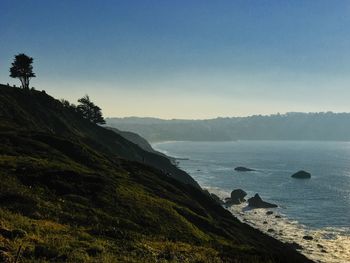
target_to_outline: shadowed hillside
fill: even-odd
[[[0,95],[1,95],[0,108],[0,116],[2,120],[0,124],[1,131],[11,131],[15,130],[22,131],[29,136],[34,135],[44,137],[40,139],[44,141],[47,134],[68,138],[76,143],[83,143],[90,147],[96,148],[101,152],[110,157],[117,157],[140,162],[156,167],[171,176],[183,182],[198,186],[198,185],[189,175],[173,166],[167,158],[151,152],[142,150],[137,146],[116,133],[93,124],[82,118],[72,109],[68,107],[63,107],[60,101],[56,100],[49,96],[45,92],[33,91],[27,92],[9,87],[5,86],[1,86]]]
[[[72,109],[63,105],[43,92],[23,90],[0,85],[0,262],[269,262],[311,262],[288,246],[238,221],[200,189],[191,177],[171,164],[167,158],[147,152],[115,133],[93,124],[83,119]]]

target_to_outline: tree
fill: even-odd
[[[15,56],[14,63],[13,61],[12,66],[10,69],[10,77],[15,78],[19,78],[24,89],[29,89],[29,82],[31,78],[36,77],[34,71],[33,73],[33,68],[32,64],[33,62],[33,58],[26,55],[22,53]]]
[[[80,112],[84,118],[96,124],[104,124],[106,123],[102,115],[101,108],[94,104],[90,99],[88,95],[85,95],[85,96],[79,99],[78,102],[81,104],[78,104],[77,108],[78,112]]]

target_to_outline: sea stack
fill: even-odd
[[[275,204],[269,203],[262,200],[260,196],[257,194],[255,194],[255,196],[248,199],[248,204],[250,207],[257,208],[272,208],[279,207]]]
[[[237,167],[233,170],[240,172],[245,172],[254,171],[256,170],[249,168],[240,166],[238,167]]]
[[[301,170],[295,173],[291,176],[292,178],[303,179],[309,179],[311,178],[311,174],[303,170]]]
[[[231,192],[231,197],[226,199],[225,205],[228,207],[234,205],[240,204],[246,201],[244,198],[247,194],[244,190],[240,189],[236,189]]]

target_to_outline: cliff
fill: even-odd
[[[44,92],[23,90],[0,85],[0,262],[79,262],[311,262],[290,247],[240,222],[208,196],[189,175],[173,166],[167,158],[145,151],[114,132],[93,124],[82,118],[70,107],[66,107]]]

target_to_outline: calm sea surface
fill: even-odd
[[[311,254],[311,258],[325,262],[350,262],[350,169],[350,142],[313,142],[281,141],[237,141],[235,142],[169,142],[153,144],[154,148],[171,156],[188,159],[180,160],[179,167],[189,173],[202,187],[207,188],[223,197],[228,196],[233,189],[240,188],[246,191],[249,197],[257,193],[265,200],[274,203],[280,207],[274,212],[283,216],[281,220],[267,218],[265,211],[257,210],[253,213],[244,213],[244,206],[232,208],[232,212],[240,215],[258,228],[275,227],[275,235],[282,239],[294,241],[306,233],[314,236],[314,242],[299,241],[305,245],[304,254]],[[312,174],[311,179],[305,180],[291,178],[291,174],[304,169]],[[238,166],[243,166],[255,169],[255,172],[237,172],[233,169]],[[269,226],[260,225],[262,220],[268,220]],[[323,250],[310,244],[323,244]],[[301,231],[299,236],[294,233],[297,228]],[[343,247],[338,248],[341,241]],[[290,233],[284,233],[289,229]]]

